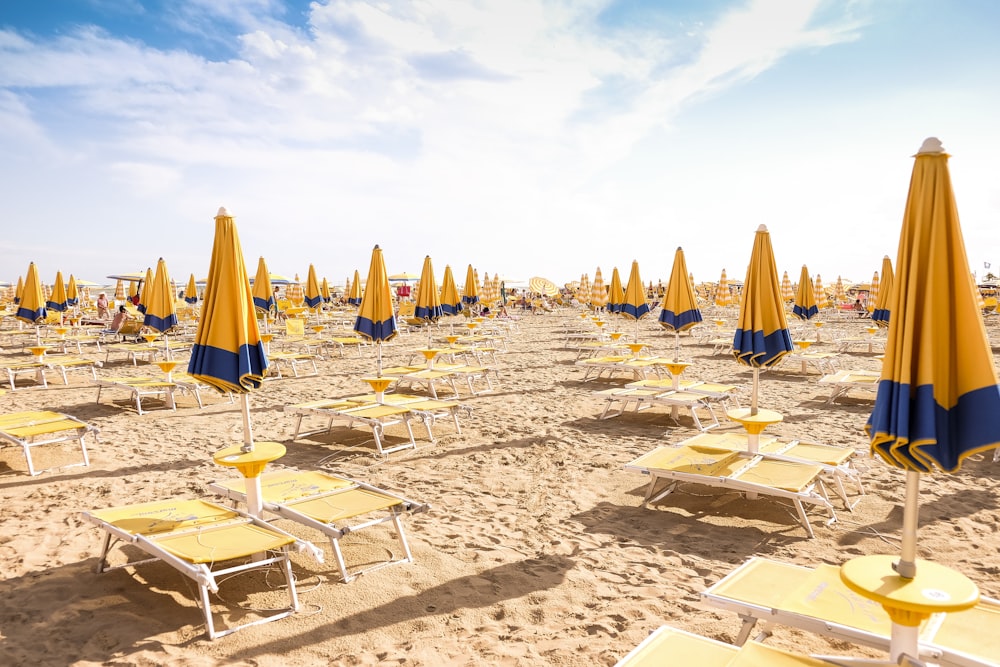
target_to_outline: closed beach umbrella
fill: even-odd
[[[866,308],[869,312],[873,312],[880,292],[880,280],[878,271],[874,272],[870,287]]]
[[[142,281],[139,302],[137,306],[138,311],[144,314],[148,308],[148,303],[153,276],[152,267],[147,268],[145,280]]]
[[[255,310],[265,313],[269,313],[275,308],[276,304],[273,288],[267,266],[264,257],[259,257],[258,265],[252,289],[252,297]]]
[[[689,281],[685,258],[682,248],[678,247],[676,251],[667,289],[663,301],[662,308],[658,321],[665,328],[673,331],[675,335],[675,351],[674,360],[678,361],[679,349],[679,333],[688,330],[703,320],[698,307],[693,288]]]
[[[114,294],[114,299],[119,302],[124,300],[126,297],[126,293],[123,280],[119,278],[116,283]]]
[[[470,307],[479,302],[478,285],[473,266],[469,263],[467,271],[466,280],[463,289],[462,301],[465,306]]]
[[[757,231],[741,299],[738,325],[734,336],[733,353],[738,363],[753,368],[753,385],[751,399],[751,415],[756,415],[758,410],[759,382],[759,369],[772,366],[793,349],[785,315],[770,236],[766,226],[760,225]],[[806,275],[806,283],[811,285]]]
[[[834,297],[838,304],[846,300],[847,298],[842,279],[840,275],[838,275],[837,280],[835,284],[834,291]]]
[[[885,328],[889,326],[891,307],[889,305],[893,297],[894,276],[893,269],[890,257],[887,254],[883,259],[881,275],[881,279],[878,296],[871,315],[871,319],[880,327]]]
[[[443,277],[440,295],[440,301],[443,313],[446,315],[456,315],[462,312],[463,308],[462,300],[459,295],[452,271],[450,265],[446,265]]]
[[[198,301],[198,295],[195,275],[191,272],[184,294],[184,300],[187,304],[192,305],[196,304]]]
[[[354,275],[354,279],[351,283],[349,292],[348,303],[355,306],[360,306],[362,299],[362,288],[359,273],[356,269]]]
[[[813,284],[809,276],[807,266],[803,264],[794,304],[792,310],[794,315],[803,320],[808,320],[817,315],[818,309]]]
[[[66,291],[66,302],[69,307],[75,307],[79,305],[80,297],[77,282],[74,275],[70,273],[70,275]]]
[[[970,455],[1000,446],[1000,394],[989,341],[976,302],[947,163],[948,157],[937,139],[926,140],[915,158],[903,220],[896,263],[897,274],[888,306],[892,313],[881,376],[873,409],[865,428],[871,440],[871,453],[891,465],[906,470],[906,487],[900,560],[878,576],[880,588],[909,584],[926,565],[916,559],[917,521],[920,472],[956,472]],[[911,627],[894,621],[891,652],[894,659],[902,653],[917,655],[918,618]],[[965,607],[972,607],[979,596],[970,594]],[[934,580],[913,586],[937,588]],[[961,603],[960,596],[952,595],[952,602]]]
[[[286,287],[286,298],[295,305],[302,305],[304,298],[304,290],[297,272],[294,277],[294,280],[289,282]]]
[[[784,271],[781,283],[781,294],[784,301],[793,301],[795,297],[795,291],[789,278],[787,271]]]
[[[733,302],[731,292],[729,288],[726,271],[727,270],[723,269],[720,278],[716,291],[714,301],[716,306],[723,308],[731,306]]]
[[[624,302],[624,289],[622,285],[618,268],[614,266],[608,296],[608,302],[607,307],[610,312],[616,313],[620,313]]]
[[[320,293],[322,298],[325,303],[329,303],[332,299],[331,292],[328,281],[326,277],[321,280],[320,287]]]
[[[139,292],[142,282],[141,277],[140,279],[134,280],[129,281],[128,292],[128,297],[131,302],[136,306],[137,297],[139,297]]]
[[[15,315],[17,319],[30,324],[35,324],[47,317],[46,306],[36,266],[31,261],[22,287],[20,300]]]
[[[433,270],[431,256],[425,256],[419,283],[419,289],[415,303],[414,318],[428,322],[437,322],[444,314],[442,304]]]
[[[816,301],[816,305],[819,310],[830,307],[829,299],[822,281],[820,274],[817,274],[814,283],[814,292]]]
[[[163,258],[159,258],[155,274],[144,290],[144,294],[148,293],[143,321],[143,325],[151,328],[160,333],[165,333],[177,325],[178,320],[175,308],[175,302],[171,291],[170,280],[166,264]]]
[[[605,307],[608,302],[608,294],[606,286],[603,280],[603,276],[600,267],[597,267],[592,285],[590,301],[594,309],[598,310]]]
[[[641,281],[638,262],[633,259],[630,275],[624,291],[624,299],[621,311],[623,315],[636,320],[635,337],[635,342],[638,343],[639,321],[650,312],[649,304],[646,300],[646,291]]]
[[[24,285],[23,277],[19,275],[15,291],[14,304],[17,305],[20,303],[22,297]]]
[[[368,277],[353,331],[377,344],[377,377],[381,377],[382,367],[381,344],[391,339],[398,333],[393,310],[392,298],[382,251],[377,244],[373,250]]]
[[[65,312],[67,309],[67,297],[61,271],[57,271],[55,283],[53,285],[52,292],[46,304],[47,309],[59,312]]]
[[[303,297],[306,306],[313,309],[318,308],[322,301],[322,295],[320,291],[319,282],[315,270],[314,265],[310,263],[308,271],[306,283]]]

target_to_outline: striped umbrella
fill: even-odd
[[[813,284],[809,276],[807,266],[803,264],[795,300],[792,311],[794,315],[803,320],[807,320],[817,315],[818,311]]]
[[[444,315],[456,315],[462,312],[464,307],[462,298],[459,295],[452,271],[450,265],[446,265],[443,277],[440,295],[440,299],[442,310]]]
[[[874,311],[875,305],[877,301],[880,290],[880,282],[879,273],[877,270],[873,275],[867,300],[866,309],[870,312]]]
[[[608,302],[608,292],[604,283],[601,268],[597,267],[595,272],[595,276],[592,284],[590,302],[594,309],[597,310],[604,308]]]
[[[784,271],[781,283],[781,293],[783,301],[793,301],[795,297],[795,291],[788,275],[787,271]]]
[[[715,298],[715,305],[722,308],[726,308],[732,305],[733,301],[727,278],[726,271],[727,270],[723,269],[721,275],[716,291]]]
[[[834,288],[834,298],[838,303],[843,302],[847,300],[847,296],[844,288],[842,279],[839,274]]]
[[[305,297],[305,293],[298,274],[296,273],[294,277],[294,281],[289,283],[286,287],[286,298],[295,305],[301,305],[303,302]]]
[[[893,297],[892,293],[894,282],[894,278],[892,264],[888,254],[883,259],[878,298],[875,303],[871,318],[879,327],[886,328],[889,326],[890,316],[890,303]]]
[[[120,302],[125,300],[126,294],[124,284],[122,279],[117,279],[114,295],[114,300]]]
[[[580,283],[577,292],[577,298],[583,306],[589,305],[591,300],[591,284],[588,274],[585,273],[581,275]]]
[[[829,307],[830,303],[821,279],[820,274],[817,274],[814,283],[814,291],[816,299],[816,304],[818,309],[821,310]]]

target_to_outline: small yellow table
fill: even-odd
[[[384,400],[384,392],[392,382],[394,378],[384,377],[366,377],[361,379],[370,385],[375,395],[377,404],[382,404]]]
[[[251,451],[245,452],[242,445],[234,445],[220,450],[213,455],[213,460],[220,465],[236,468],[247,481],[246,485],[247,495],[247,507],[250,514],[259,518],[263,511],[260,483],[260,476],[268,463],[281,457],[287,452],[285,446],[276,442],[255,442]]]
[[[738,408],[730,410],[726,413],[729,418],[741,424],[748,434],[748,451],[756,454],[759,444],[759,435],[769,426],[783,421],[783,414],[771,410],[759,409],[756,414],[751,414],[752,408]]]

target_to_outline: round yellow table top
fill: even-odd
[[[808,349],[812,345],[814,341],[808,340],[796,340],[793,341],[796,346],[803,350]]]
[[[750,434],[759,433],[768,426],[781,422],[783,419],[783,415],[775,411],[763,409],[759,409],[755,415],[751,414],[751,408],[738,408],[727,411],[727,416],[734,421],[739,422]]]
[[[155,363],[164,373],[168,374],[172,372],[181,362],[174,360],[162,360]]]
[[[39,357],[43,356],[49,348],[49,346],[41,345],[37,345],[35,346],[31,346],[27,348],[34,356]]]
[[[678,375],[682,374],[691,363],[687,362],[672,361],[664,364],[668,369],[672,375]]]
[[[959,572],[943,565],[920,559],[916,559],[916,576],[912,579],[906,579],[898,575],[892,566],[899,556],[887,555],[866,555],[849,560],[841,566],[840,575],[845,585],[858,594],[882,604],[888,611],[895,610],[920,615],[928,615],[940,612],[950,613],[971,608],[979,602],[979,590],[975,583]]]
[[[615,331],[617,332],[610,332],[610,336],[613,341],[616,341],[620,339],[623,334],[623,332]]]
[[[276,335],[272,333],[261,333],[259,337],[262,342],[266,344],[271,342]]]
[[[877,327],[871,326],[873,327],[867,327],[866,330],[868,333],[873,335],[878,331],[878,327]]]
[[[823,326],[824,324],[824,322],[820,321],[815,321],[813,322],[814,326],[818,328]]]
[[[157,339],[159,335],[160,334],[148,333],[146,334],[142,334],[142,336],[146,341],[147,343],[151,343]]]
[[[65,336],[65,334],[69,331],[69,327],[55,327],[55,332],[61,336]]]
[[[267,441],[254,443],[254,449],[249,452],[242,451],[242,445],[234,445],[220,450],[213,455],[213,459],[217,464],[236,468],[247,478],[258,476],[263,470],[266,464],[286,454],[286,447],[280,443]]]
[[[384,392],[388,387],[392,383],[393,379],[388,377],[366,377],[361,379],[369,384],[375,393]]]

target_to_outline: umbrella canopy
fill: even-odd
[[[847,296],[844,287],[842,279],[840,275],[838,275],[837,280],[835,284],[834,291],[834,297],[837,302],[842,302],[846,300]]]
[[[391,282],[413,282],[421,278],[418,275],[406,272],[394,274],[388,276],[388,280]]]
[[[254,282],[252,288],[252,298],[255,309],[265,313],[269,312],[275,308],[276,302],[270,274],[266,265],[265,259],[261,256],[259,258],[257,270]]]
[[[478,285],[473,266],[469,263],[467,271],[466,280],[463,289],[462,302],[467,306],[471,306],[479,302]]]
[[[286,286],[285,293],[286,298],[294,304],[297,305],[301,305],[304,299],[304,290],[298,274],[296,272],[294,280],[288,282]]]
[[[807,266],[803,264],[794,304],[792,310],[794,315],[803,320],[808,320],[815,316],[818,312],[813,284],[809,276]]]
[[[192,305],[197,304],[198,298],[197,286],[195,276],[192,272],[184,292],[184,301],[188,304]]]
[[[225,208],[220,208],[215,220],[215,237],[200,318],[188,368],[190,375],[222,392],[248,393],[259,388],[268,365],[264,347],[261,341],[241,246],[234,221]],[[252,448],[252,434],[244,431],[244,443]]]
[[[351,283],[349,292],[348,303],[355,306],[360,306],[362,299],[362,288],[359,273],[356,269],[354,275],[354,279]]]
[[[303,296],[306,307],[316,309],[323,301],[317,276],[315,270],[314,265],[310,263],[308,271],[306,283]]]
[[[166,332],[178,324],[178,320],[166,264],[163,258],[159,258],[154,278],[145,287],[144,294],[149,293],[144,314],[143,325],[162,333]]]
[[[129,300],[135,304],[140,293],[140,288],[144,280],[140,279],[136,281],[130,281],[128,285],[128,296]],[[139,303],[141,303],[141,299],[139,299]],[[149,270],[146,271],[150,274]]]
[[[126,297],[126,293],[123,280],[119,278],[116,283],[114,294],[114,299],[117,301],[123,301]]]
[[[68,305],[66,292],[61,271],[57,271],[55,283],[53,285],[52,292],[46,304],[46,308],[58,312],[66,312]]]
[[[870,312],[874,310],[880,290],[880,283],[879,272],[875,271],[870,286],[867,302],[866,309]]]
[[[637,321],[647,315],[650,311],[649,305],[646,299],[646,291],[642,283],[639,273],[639,266],[637,261],[633,260],[632,266],[629,278],[624,291],[624,299],[621,311],[622,314]]]
[[[766,226],[761,225],[757,231],[741,299],[738,325],[734,336],[733,353],[738,363],[754,368],[754,380],[751,401],[751,413],[756,415],[759,390],[759,369],[772,366],[793,349],[790,333],[787,326],[770,236]],[[806,283],[812,286],[807,277]]]
[[[529,289],[531,292],[551,297],[558,295],[559,289],[557,285],[549,279],[540,276],[536,276],[529,279],[528,283]]]
[[[580,283],[577,294],[578,301],[583,305],[590,305],[592,288],[588,274],[585,273],[581,275]]]
[[[893,295],[894,278],[892,264],[888,254],[883,259],[880,283],[878,297],[874,304],[874,308],[871,315],[871,319],[880,327],[885,328],[889,326],[890,315],[891,309],[889,305]]]
[[[888,303],[892,313],[881,376],[873,409],[865,428],[871,438],[871,453],[890,465],[907,470],[901,559],[885,577],[911,579],[917,575],[916,542],[920,472],[955,472],[970,455],[1000,446],[1000,393],[990,345],[977,307],[947,163],[948,157],[937,139],[926,140],[915,158],[903,220],[896,263],[898,274]],[[918,629],[905,628],[898,634],[904,651],[916,656]],[[898,656],[897,629],[894,624],[892,654]]]
[[[716,291],[715,298],[715,305],[724,308],[732,305],[733,301],[727,278],[726,270],[723,268]]]
[[[398,332],[394,315],[391,292],[382,251],[377,244],[373,249],[368,277],[361,303],[354,327],[354,331],[377,344],[378,355],[377,360],[377,375],[381,378],[381,343],[394,337]]]
[[[689,281],[685,258],[682,248],[678,247],[676,251],[668,285],[663,301],[662,308],[658,321],[664,327],[677,333],[688,330],[703,320],[698,308],[692,285]]]
[[[320,293],[322,298],[325,303],[329,303],[332,299],[331,290],[328,281],[326,277],[321,280],[320,287]]]
[[[420,288],[417,297],[414,310],[414,318],[435,323],[444,313],[441,300],[433,270],[431,257],[427,255],[424,261],[419,283]]]
[[[620,313],[624,302],[624,290],[622,286],[618,269],[614,266],[608,296],[607,309],[611,312],[616,313]]]
[[[450,265],[446,265],[441,287],[440,300],[443,314],[448,315],[456,315],[463,311],[463,307],[462,299],[459,296],[457,288]]]
[[[608,302],[608,292],[604,283],[602,273],[600,267],[597,267],[592,285],[590,301],[593,308],[598,309],[603,308]]]
[[[17,319],[30,324],[34,324],[46,318],[47,312],[42,290],[36,266],[31,261],[22,287],[20,300],[15,315]]]
[[[789,278],[787,271],[784,271],[780,287],[783,300],[788,301],[794,300],[795,296],[795,291]]]
[[[814,292],[816,300],[816,305],[819,310],[830,307],[830,302],[823,284],[820,274],[817,274],[814,283]]]
[[[141,284],[141,290],[138,304],[136,305],[139,312],[144,314],[148,308],[148,304],[153,276],[152,267],[147,268],[145,280]]]
[[[15,306],[20,303],[22,296],[24,285],[23,277],[19,275],[15,291],[14,302]]]
[[[77,306],[79,303],[80,294],[79,296],[78,284],[73,274],[70,275],[66,292],[66,301],[68,306],[73,307]]]

